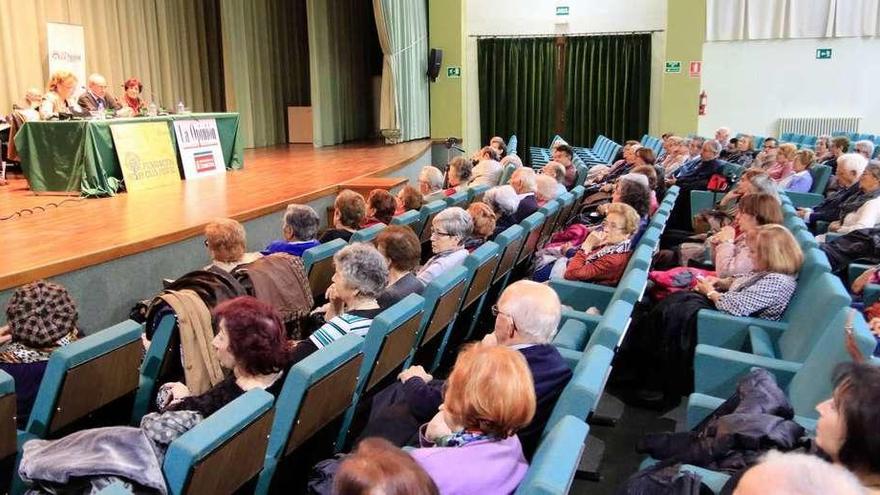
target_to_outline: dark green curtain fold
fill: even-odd
[[[651,66],[651,36],[647,34],[565,37],[563,48],[558,50],[556,38],[515,38],[481,39],[478,43],[478,53],[482,142],[486,144],[491,137],[497,135],[505,138],[517,134],[521,158],[528,160],[528,149],[532,146],[546,147],[554,134],[560,134],[571,144],[581,147],[591,147],[597,135],[602,134],[620,143],[627,139],[638,139],[648,131]],[[556,97],[556,87],[564,87],[564,96],[559,104]],[[563,64],[562,71],[557,71],[557,63]]]
[[[565,101],[564,128],[558,131],[570,143],[576,146],[591,147],[597,135],[602,134],[619,143],[629,139],[639,139],[648,131],[651,65],[651,36],[647,34],[635,34],[566,38],[565,57]]]
[[[551,38],[536,38],[522,39],[499,38],[478,40],[478,53],[481,127],[483,143],[487,143],[492,136],[502,136],[505,140],[512,134],[517,134],[521,158],[527,158],[529,146],[547,146],[547,141],[553,136],[555,85],[557,56],[556,41]]]

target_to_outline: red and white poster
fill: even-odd
[[[215,119],[186,119],[174,121],[178,149],[183,167],[184,179],[221,174],[225,172],[225,166],[218,132]]]
[[[689,76],[692,78],[700,78],[702,70],[702,61],[690,61],[689,66]]]

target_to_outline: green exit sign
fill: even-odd
[[[567,16],[570,14],[570,10],[569,6],[557,6],[556,9],[556,15],[559,16]]]
[[[681,61],[665,61],[665,73],[671,73],[675,74],[677,73],[681,73]]]
[[[832,49],[830,48],[819,48],[817,49],[816,50],[816,59],[831,59],[832,57]]]
[[[459,66],[449,66],[451,67],[447,67],[447,77],[450,78],[460,78],[461,76],[461,67]]]

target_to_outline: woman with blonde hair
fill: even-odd
[[[804,260],[800,246],[791,233],[783,225],[771,224],[758,227],[748,240],[754,268],[749,272],[725,279],[707,277],[699,280],[693,290],[673,293],[639,317],[634,318],[625,346],[628,350],[623,360],[635,367],[636,376],[643,377],[642,388],[629,398],[630,402],[646,406],[666,407],[672,405],[693,390],[693,354],[696,343],[697,313],[703,309],[715,310],[735,316],[745,316],[774,321],[781,319],[796,288],[798,273]]]
[[[529,424],[535,414],[536,400],[532,376],[526,361],[521,353],[507,346],[473,344],[461,351],[447,381],[443,404],[437,414],[420,432],[421,448],[410,451],[411,456],[424,468],[443,494],[468,494],[479,493],[512,494],[524,477],[528,467],[516,432]]]
[[[798,149],[794,144],[786,143],[779,146],[775,162],[766,169],[767,174],[778,184],[789,176],[793,174],[793,162]]]
[[[565,271],[564,279],[610,285],[616,285],[622,276],[633,248],[632,240],[640,225],[640,218],[635,209],[624,203],[611,203],[605,206],[605,217],[601,227],[593,230],[587,237],[575,255],[569,262]]]
[[[813,183],[812,175],[810,170],[815,162],[815,153],[811,150],[804,149],[797,151],[793,164],[793,169],[794,173],[780,183],[781,187],[788,191],[801,192],[809,192]]]
[[[258,252],[246,252],[246,233],[243,225],[235,220],[221,217],[210,222],[205,226],[205,245],[212,259],[212,264],[205,268],[215,267],[230,272],[239,265],[249,263],[254,261],[263,255]]]
[[[39,109],[40,117],[45,120],[58,116],[60,114],[69,114],[80,110],[72,101],[78,80],[77,78],[71,71],[62,69],[54,72],[49,79],[47,86],[47,93],[43,96],[43,100]]]
[[[465,248],[470,252],[472,252],[492,237],[494,233],[496,225],[496,216],[492,208],[485,203],[479,202],[474,202],[468,207],[467,212],[471,215],[473,222],[473,229],[470,238],[464,242]]]

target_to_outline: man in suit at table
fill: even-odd
[[[106,79],[101,75],[96,73],[89,76],[87,87],[87,91],[79,97],[78,104],[85,110],[90,112],[102,109],[115,111],[119,110],[122,106],[112,95],[107,92],[107,84]]]

